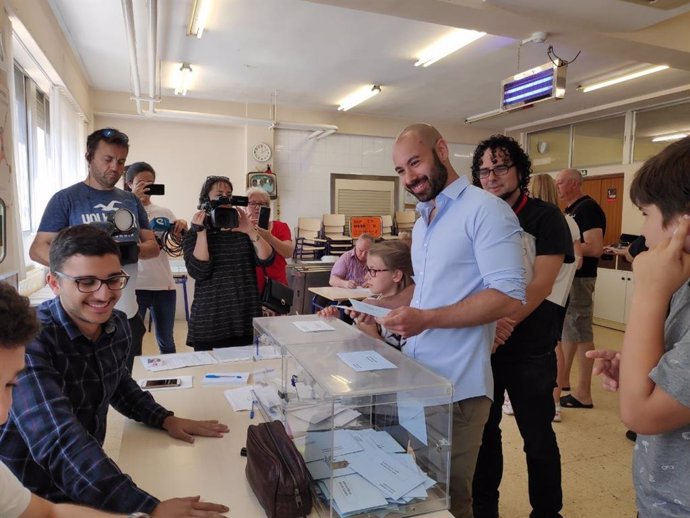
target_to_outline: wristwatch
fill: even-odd
[[[146,513],[140,512],[135,512],[128,515],[128,518],[150,518],[150,515]]]

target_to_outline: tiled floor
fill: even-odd
[[[634,493],[631,482],[631,456],[633,444],[625,438],[625,427],[621,424],[618,414],[617,395],[603,391],[599,379],[594,379],[593,386],[594,410],[563,409],[563,422],[553,424],[557,433],[562,460],[564,507],[562,513],[565,518],[631,518],[635,516]],[[526,470],[522,442],[513,417],[505,416],[502,422],[504,442],[504,456],[505,468],[501,491],[500,518],[527,518],[531,510],[528,500]],[[109,418],[105,449],[117,460],[122,426],[122,416],[111,410]],[[623,333],[595,326],[595,342],[597,347],[620,349]],[[185,321],[177,321],[175,332],[178,351],[185,350],[186,325]],[[147,333],[144,342],[144,354],[157,354],[157,347],[151,334]]]

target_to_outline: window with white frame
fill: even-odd
[[[16,64],[14,68],[15,97],[17,121],[16,127],[17,155],[15,161],[19,195],[20,216],[22,232],[27,235],[37,230],[44,209],[50,197],[59,187],[59,180],[54,173],[52,151],[50,113],[50,99],[25,72]]]

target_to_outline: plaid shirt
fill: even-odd
[[[26,369],[19,377],[8,422],[0,431],[0,458],[31,491],[53,502],[71,501],[114,512],[151,512],[159,501],[136,486],[103,451],[102,446],[105,437],[107,412],[110,404],[123,415],[157,428],[171,412],[156,403],[150,394],[140,389],[124,366],[131,343],[131,336],[125,315],[117,310],[103,327],[103,334],[93,343],[81,333],[64,310],[59,298],[42,303],[37,311],[42,325],[41,333],[26,349]]]

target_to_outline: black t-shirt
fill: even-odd
[[[571,263],[574,259],[572,237],[567,222],[558,207],[538,199],[528,198],[527,203],[516,213],[523,231],[523,255],[527,276],[527,283],[531,282],[536,255],[565,255],[564,262]],[[494,358],[498,361],[547,353],[554,349],[559,333],[558,305],[545,299],[532,313],[516,326],[508,341],[497,349]]]
[[[590,196],[585,195],[574,202],[565,209],[565,213],[573,217],[578,225],[581,233],[581,242],[584,242],[584,233],[591,229],[598,228],[602,228],[602,234],[606,233],[606,218],[604,213],[600,206]],[[575,277],[597,277],[597,272],[598,258],[594,257],[583,257],[583,262],[581,268],[576,271]]]

